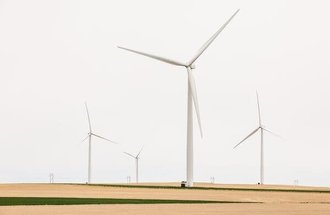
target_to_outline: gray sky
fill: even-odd
[[[186,110],[187,75],[185,70],[117,49],[116,44],[184,61],[188,60],[213,33],[240,7],[240,12],[196,63],[195,75],[204,135],[202,140],[195,123],[195,181],[208,181],[212,175],[219,183],[256,183],[259,179],[259,139],[256,135],[235,151],[233,146],[250,132],[257,127],[257,111],[255,89],[259,91],[263,123],[270,129],[284,137],[283,140],[265,133],[265,183],[280,184],[292,184],[298,178],[300,184],[330,186],[329,150],[330,108],[329,95],[330,57],[329,1],[323,0],[231,1],[154,1],[150,0],[130,1],[44,1],[0,0],[0,105],[0,182],[47,182],[50,171],[54,173],[56,182],[81,182],[87,180],[87,143],[79,143],[87,135],[88,127],[83,101],[88,101],[93,128],[98,133],[120,143],[118,147],[97,139],[93,143],[93,182],[125,182],[128,175],[134,176],[134,164],[132,159],[122,154],[123,149],[135,154],[142,146],[146,145],[140,159],[140,181],[180,181],[185,179]]]

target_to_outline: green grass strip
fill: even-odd
[[[98,204],[194,204],[227,203],[260,203],[258,202],[247,202],[225,201],[218,201],[196,200],[185,200],[153,199],[129,199],[107,198],[71,198],[49,197],[0,197],[0,206],[8,206],[31,205],[75,205]]]
[[[80,185],[89,186],[106,186],[113,187],[134,188],[138,188],[159,189],[178,189],[183,190],[187,189],[192,190],[213,190],[234,191],[247,191],[268,192],[288,192],[309,193],[326,193],[330,194],[330,190],[313,190],[293,189],[285,189],[259,188],[261,189],[255,188],[235,188],[215,187],[197,187],[183,188],[176,186],[163,186],[143,185],[124,185],[104,184],[94,184],[88,185],[82,184]]]

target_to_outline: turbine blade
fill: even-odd
[[[87,114],[89,127],[89,131],[92,132],[90,118],[88,109],[87,104],[87,102],[85,102],[85,105]]]
[[[144,145],[139,152],[136,157],[138,158],[140,154],[144,148]]]
[[[80,142],[83,142],[87,140],[89,136],[88,134],[87,137],[86,137]]]
[[[283,137],[267,129],[263,128],[262,129],[264,130],[275,136],[279,138],[284,139]]]
[[[101,139],[111,142],[112,143],[117,144],[119,144],[113,141],[103,137],[95,134],[93,132],[92,135]]]
[[[234,149],[237,147],[247,139],[257,132],[260,128],[259,126],[257,129],[256,129],[252,132],[246,137],[235,146],[234,145]]]
[[[126,152],[125,153],[124,151],[125,154],[131,157],[135,158],[136,157],[131,154]]]
[[[257,100],[258,112],[259,125],[260,127],[262,123],[261,120],[260,108],[259,99],[258,92],[256,91]]]
[[[186,66],[185,64],[177,61],[173,60],[158,56],[142,52],[130,49],[123,47],[117,46],[118,48],[131,52],[145,56],[151,58],[164,62],[170,64],[178,66]]]
[[[239,11],[239,8],[230,18],[227,22],[223,24],[220,28],[206,43],[200,48],[198,52],[192,59],[189,63],[189,65],[193,64],[199,57],[210,45],[217,37],[229,23]]]
[[[199,106],[198,102],[197,93],[195,82],[191,69],[188,66],[187,68],[188,73],[189,85],[190,91],[193,99],[195,110],[197,117],[200,130],[201,137],[203,137],[203,135],[200,116],[199,110]]]

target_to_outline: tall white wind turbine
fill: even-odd
[[[256,93],[257,100],[258,114],[258,118],[259,126],[254,130],[247,136],[241,141],[238,144],[234,146],[234,149],[250,137],[256,133],[260,130],[260,169],[260,183],[261,185],[264,184],[264,139],[263,135],[264,131],[268,132],[276,136],[280,137],[280,136],[265,128],[264,124],[263,126],[262,124],[260,111],[259,98],[257,91]]]
[[[138,154],[135,156],[127,152],[124,152],[125,154],[133,158],[134,158],[135,162],[136,172],[136,183],[139,183],[139,161],[140,155],[143,149],[143,147],[142,147]]]
[[[203,137],[198,102],[196,89],[195,82],[192,71],[195,67],[195,62],[200,56],[210,45],[223,30],[229,23],[239,11],[238,9],[230,18],[227,22],[225,22],[215,34],[208,40],[206,42],[191,59],[191,60],[185,63],[154,55],[118,46],[118,48],[131,52],[161,61],[170,64],[177,66],[185,67],[187,71],[188,77],[188,89],[187,122],[187,180],[187,186],[192,188],[193,184],[193,128],[192,103],[194,103],[195,110],[199,126],[201,137]]]
[[[89,145],[88,150],[88,184],[92,183],[91,182],[91,174],[92,170],[91,163],[91,158],[92,136],[105,140],[109,142],[117,144],[117,143],[101,136],[96,134],[92,132],[92,128],[90,118],[88,109],[86,101],[85,103],[86,111],[88,120],[89,130],[87,137],[81,142],[84,142],[87,138],[88,140]]]

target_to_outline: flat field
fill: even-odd
[[[29,215],[30,214],[91,214],[101,215],[110,214],[155,214],[159,215],[172,214],[226,214],[230,215],[243,214],[288,214],[311,215],[309,214],[323,215],[330,214],[330,188],[301,187],[268,185],[259,186],[257,185],[234,185],[212,184],[196,184],[196,189],[182,189],[178,187],[178,183],[147,183],[149,184],[129,185],[88,185],[66,184],[4,184],[0,185],[0,197],[40,197],[36,199],[40,202],[46,201],[43,205],[29,205],[33,199],[29,198],[17,198],[22,199],[22,204],[15,198],[15,206],[0,206],[0,213],[0,215],[19,214]],[[73,202],[73,205],[52,205],[54,201],[58,204],[63,204],[58,202],[60,197],[67,198],[65,201]],[[0,205],[5,201],[6,205],[12,198],[0,198]],[[76,205],[77,199],[81,198],[85,204],[81,205]],[[89,204],[88,199],[93,199]],[[192,202],[188,201],[196,200]],[[211,201],[217,201],[217,203]]]

